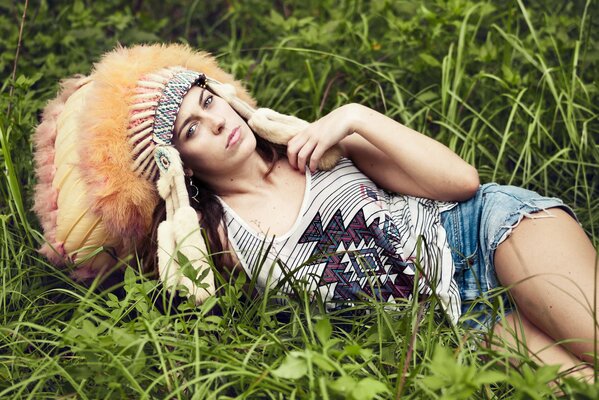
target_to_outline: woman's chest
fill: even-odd
[[[309,195],[309,177],[298,173],[285,175],[280,184],[267,193],[251,196],[241,199],[230,205],[238,216],[254,231],[270,236],[274,235],[278,237],[285,235],[290,231],[301,217],[301,213]]]
[[[261,201],[255,203],[254,207],[244,210],[239,216],[250,225],[252,229],[264,235],[280,237],[288,233],[293,227],[301,211],[302,201],[301,192],[299,196],[289,196],[286,198],[277,198],[275,197],[265,198]]]

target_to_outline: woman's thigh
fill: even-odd
[[[475,328],[489,328],[512,308],[505,289],[500,286],[496,270],[494,257],[497,249],[511,234],[524,218],[548,218],[547,210],[554,207],[564,207],[570,214],[575,215],[560,199],[544,197],[536,193],[522,188],[491,183],[482,185],[474,197],[441,214],[441,220],[446,230],[456,269],[455,275],[460,291],[465,322]]]
[[[590,241],[580,226],[565,212],[559,209],[552,209],[547,211],[553,217],[540,219],[526,218],[497,249],[494,260],[497,275],[501,283],[510,287],[510,292],[516,303],[520,312],[539,328],[556,341],[565,340],[564,346],[581,358],[591,362],[595,348],[595,337],[598,315],[596,300],[599,283],[597,279],[597,254]]]

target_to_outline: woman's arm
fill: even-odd
[[[346,156],[378,185],[390,191],[439,200],[459,201],[472,197],[478,188],[479,180],[477,170],[463,160],[444,145],[401,124],[367,107],[357,104],[348,104],[335,110],[313,123],[289,142],[287,154],[291,165],[302,170],[307,163],[314,169],[323,153],[334,144],[340,143]]]

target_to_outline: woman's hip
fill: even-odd
[[[524,217],[533,218],[544,218],[552,216],[547,210],[554,207],[563,208],[575,218],[574,212],[559,199],[543,196],[533,191],[518,187],[489,183],[480,186],[476,194],[470,199],[460,203],[451,209],[441,213],[441,222],[447,233],[447,238],[456,270],[454,276],[457,282],[462,299],[462,311],[467,312],[474,300],[488,299],[489,292],[500,286],[495,272],[494,257],[495,250],[505,240]],[[506,301],[507,297],[503,296],[502,300]]]

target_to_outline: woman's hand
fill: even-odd
[[[378,185],[389,191],[433,199],[456,201],[468,199],[475,193],[479,186],[479,180],[477,171],[448,148],[439,142],[407,127],[366,106],[355,104],[344,105],[311,124],[289,141],[287,153],[290,165],[304,172],[307,163],[311,171],[315,171],[324,152],[335,144],[339,145],[344,156],[351,159],[357,167]]]
[[[476,170],[443,144],[409,128],[365,106],[357,104],[349,104],[338,108],[311,124],[288,142],[287,155],[291,166],[304,172],[307,164],[311,171],[315,171],[325,151],[337,144],[341,147],[344,156],[350,158],[359,169],[381,187],[390,191],[438,200],[459,201],[472,197],[479,187],[479,178]]]
[[[305,166],[309,165],[310,171],[315,172],[321,158],[326,150],[337,144],[342,140],[353,132],[352,125],[354,121],[355,104],[350,104],[339,107],[325,116],[310,124],[307,128],[300,132],[289,141],[287,145],[287,157],[291,166],[301,171],[305,171]]]

